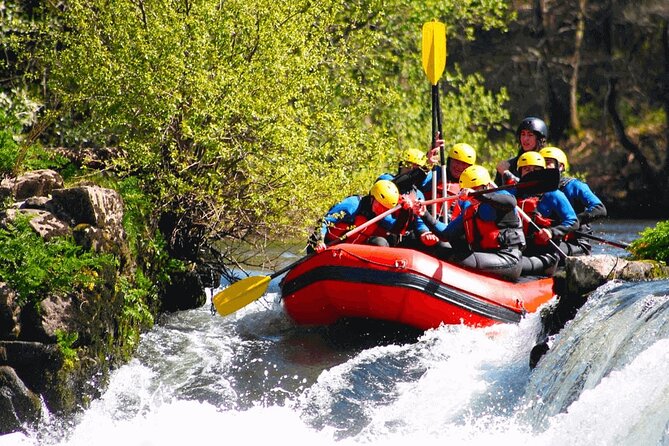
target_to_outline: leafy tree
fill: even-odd
[[[120,176],[135,176],[155,211],[146,224],[162,229],[173,255],[188,260],[232,258],[230,242],[247,241],[264,245],[268,239],[304,236],[312,223],[334,202],[348,194],[365,192],[374,178],[385,169],[393,168],[399,149],[412,144],[427,149],[430,139],[429,85],[420,68],[420,30],[423,22],[436,17],[449,24],[449,33],[471,38],[477,28],[503,27],[508,17],[504,2],[442,1],[414,2],[362,0],[356,2],[310,1],[269,2],[254,0],[211,1],[121,0],[116,2],[72,0],[59,5],[46,4],[40,14],[40,40],[23,42],[36,61],[36,70],[46,74],[45,110],[58,116],[49,132],[68,146],[118,146],[120,150],[110,169]],[[483,147],[489,126],[499,126],[507,116],[502,106],[507,94],[485,91],[481,76],[465,76],[452,64],[444,78],[444,129],[450,144],[464,138]]]

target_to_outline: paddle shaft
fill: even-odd
[[[589,239],[623,249],[628,249],[630,245],[628,243],[612,241],[587,233],[576,230],[575,234],[580,237]]]
[[[438,108],[439,99],[438,96],[438,84],[434,84],[431,88],[432,119],[432,147],[435,147],[437,139],[437,134],[441,135],[441,121],[439,117],[440,115]],[[437,193],[438,189],[437,184],[437,165],[433,169],[432,182],[431,186],[432,190],[432,197],[437,197]],[[444,155],[443,146],[440,146],[440,163],[443,164],[444,158],[443,160]],[[432,214],[436,215],[437,204],[435,202],[432,206]]]
[[[368,227],[400,209],[401,205],[396,206],[387,210],[353,229],[341,236],[336,240],[327,246],[332,246],[341,243],[350,237],[362,231]],[[286,266],[270,275],[270,279],[273,279],[283,274],[311,257],[316,253],[314,252]]]
[[[473,197],[481,195],[488,193],[493,193],[499,191],[518,187],[516,183],[513,185],[507,185],[499,187],[488,189],[471,192],[468,196]],[[443,197],[427,200],[424,203],[426,206],[447,201],[451,201],[459,198],[459,195],[451,195],[449,196]]]
[[[469,196],[476,196],[488,193],[491,193],[503,190],[512,189],[522,190],[526,193],[541,193],[557,189],[559,182],[559,173],[554,169],[544,169],[529,173],[522,178],[518,183],[505,185],[483,190],[475,191],[469,194]],[[424,205],[429,205],[457,199],[460,195],[453,195],[424,201]]]
[[[541,231],[541,228],[523,211],[520,207],[516,206],[516,209],[521,216],[537,231]],[[564,259],[568,256],[566,254],[552,239],[548,239],[549,243],[553,246],[560,256]]]
[[[442,135],[442,131],[441,112],[439,102],[439,89],[438,84],[445,67],[447,54],[446,41],[446,29],[443,23],[433,21],[424,24],[422,31],[422,64],[431,86],[432,124],[432,148],[435,147],[437,134]],[[443,198],[447,194],[444,150],[442,145],[440,148],[440,161],[443,184]],[[438,171],[435,165],[433,172],[432,185],[432,198],[437,197],[437,175]],[[432,213],[436,216],[436,203],[432,205]],[[444,208],[443,218],[446,222],[447,214]]]

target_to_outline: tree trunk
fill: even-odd
[[[581,127],[578,110],[578,88],[579,70],[581,59],[581,51],[585,28],[585,20],[586,0],[578,0],[579,8],[577,15],[577,21],[574,42],[574,51],[572,63],[573,68],[570,83],[570,99],[569,106],[571,127],[575,130],[580,130]]]
[[[661,38],[662,38],[662,47],[663,51],[664,67],[662,91],[662,96],[663,106],[665,113],[665,156],[663,168],[661,174],[663,178],[667,178],[669,174],[669,20],[665,19],[663,22]]]

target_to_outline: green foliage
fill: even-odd
[[[62,330],[58,329],[55,332],[59,349],[63,356],[64,360],[64,367],[67,369],[72,369],[78,359],[76,348],[75,349],[74,344],[78,339],[78,333],[68,333]]]
[[[432,137],[429,85],[421,67],[421,30],[423,22],[437,18],[447,23],[449,38],[472,38],[477,29],[504,28],[509,16],[506,3],[500,0],[419,2],[365,0],[342,2],[337,0],[282,2],[251,0],[177,2],[165,0],[133,1],[71,0],[63,10],[46,3],[40,41],[34,43],[35,66],[49,74],[47,81],[52,96],[47,109],[61,113],[55,127],[64,145],[116,145],[123,149],[113,168],[123,177],[136,176],[146,202],[149,223],[168,208],[193,226],[204,228],[210,239],[265,240],[303,233],[331,204],[348,194],[366,192],[374,178],[394,164],[399,149],[409,146],[428,148]],[[449,63],[442,85],[444,133],[450,143],[464,138],[486,152],[486,132],[505,119],[506,92],[487,93],[480,76],[462,74]]]
[[[640,233],[640,237],[632,242],[628,250],[631,252],[634,259],[641,259],[662,261],[666,263],[669,262],[669,221],[662,221],[652,228],[647,228]]]
[[[117,287],[116,292],[123,297],[123,312],[119,322],[119,336],[128,347],[128,351],[133,351],[139,340],[140,333],[142,328],[150,328],[153,324],[153,318],[151,310],[147,303],[152,300],[156,293],[156,286],[139,270],[132,281],[123,275],[117,283]]]
[[[22,147],[17,141],[22,130],[22,126],[16,117],[8,115],[2,110],[0,110],[0,175],[8,176],[17,170],[17,167],[21,167],[21,170],[30,170],[51,168],[56,169],[60,169],[68,163],[68,160],[55,152],[45,150],[38,145],[34,144],[24,148],[25,153],[21,153]],[[19,161],[21,165],[17,166]]]
[[[147,189],[141,185],[141,177],[128,177],[113,183],[115,187],[120,193],[124,203],[123,225],[127,235],[132,252],[142,268],[160,283],[167,283],[172,272],[183,271],[185,266],[182,261],[170,257],[167,252],[166,243],[162,235],[151,223],[155,205],[145,191]]]
[[[17,124],[15,120],[10,117],[2,110],[0,110],[0,174],[4,174],[12,172],[19,150],[19,146],[13,137],[20,132],[20,128]]]
[[[84,251],[69,237],[57,237],[45,242],[30,226],[28,217],[18,215],[16,219],[0,231],[0,280],[7,283],[17,292],[19,305],[31,302],[37,302],[51,292],[69,292],[73,287],[92,288],[97,279],[96,272],[116,261],[111,255],[101,255]]]

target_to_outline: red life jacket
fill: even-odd
[[[518,200],[517,206],[525,212],[538,227],[543,228],[551,227],[553,223],[551,219],[543,216],[536,210],[541,197],[534,196]],[[522,219],[523,223],[523,231],[528,236],[531,232],[529,223],[524,219]]]
[[[333,225],[329,226],[325,236],[325,243],[329,244],[337,240],[345,234],[366,222],[369,219],[362,215],[356,215],[353,224],[344,222],[338,222]],[[388,232],[377,223],[376,223],[369,226],[362,231],[346,239],[346,243],[363,244],[370,238],[376,236],[386,236]]]
[[[472,204],[464,210],[463,221],[466,239],[470,247],[473,251],[482,250],[492,250],[501,248],[499,241],[500,229],[494,221],[486,221],[478,218],[477,212],[480,202],[472,199]]]

